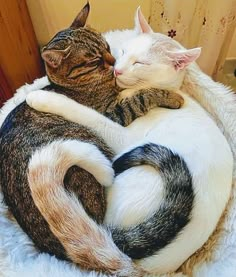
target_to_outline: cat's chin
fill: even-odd
[[[119,87],[124,88],[129,88],[133,87],[131,88],[135,87],[136,83],[137,82],[128,82],[127,80],[123,81],[125,80],[121,80],[118,78],[116,78],[116,83]]]

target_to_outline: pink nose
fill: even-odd
[[[119,75],[122,75],[122,71],[120,70],[115,69],[114,72],[115,77]]]

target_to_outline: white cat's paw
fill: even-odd
[[[46,92],[45,92],[42,90],[38,90],[36,91],[31,92],[27,95],[26,100],[27,104],[32,108],[37,110],[39,111],[43,111],[47,110],[49,104],[49,100],[48,98],[50,93]]]
[[[27,95],[26,100],[27,104],[32,108],[39,111],[44,112],[52,113],[56,112],[54,111],[56,108],[56,111],[59,110],[63,108],[63,102],[65,98],[65,96],[57,94],[58,93],[44,91],[42,90],[36,90],[38,91],[31,92]]]
[[[103,185],[103,186],[108,187],[112,185],[114,181],[114,170],[112,169],[111,164],[109,165],[104,165],[103,169],[102,167],[99,168],[99,172],[96,173],[96,179],[99,180],[97,181]]]

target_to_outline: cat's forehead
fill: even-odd
[[[107,44],[105,40],[101,35],[101,34],[97,32],[91,28],[87,27],[83,27],[85,28],[79,28],[75,30],[69,28],[61,31],[56,34],[50,41],[47,45],[46,48],[53,48],[57,49],[57,48],[61,49],[68,47],[68,45],[72,43],[77,46],[84,48],[90,48],[89,45],[94,47],[97,48],[106,46]]]
[[[123,46],[123,50],[128,53],[137,54],[135,55],[140,55],[144,53],[150,49],[152,45],[153,41],[152,37],[145,34],[143,34],[131,39],[126,43]]]
[[[51,49],[58,48],[58,46],[62,46],[63,44],[67,45],[66,44],[68,40],[72,35],[72,30],[68,29],[64,29],[66,30],[63,30],[59,32],[49,41],[45,47],[49,49],[49,48]]]
[[[158,33],[153,33],[149,34],[141,34],[131,39],[125,44],[124,45],[123,49],[128,53],[132,53],[138,55],[144,54],[148,52],[148,51],[165,50],[169,50],[179,48],[177,44],[174,40],[170,38],[165,35]]]

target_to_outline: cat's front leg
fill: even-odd
[[[111,149],[117,153],[123,150],[129,143],[131,141],[129,132],[124,128],[96,111],[77,102],[63,95],[56,93],[48,91],[42,90],[38,90],[40,91],[35,91],[29,94],[26,99],[27,104],[34,109],[42,112],[55,114],[61,116],[67,120],[83,125],[90,128],[92,130],[106,142]]]
[[[156,107],[164,107],[172,109],[177,109],[181,107],[184,103],[184,100],[182,96],[175,92],[168,90],[156,88],[153,88],[149,87],[151,88],[133,89],[124,89],[120,94],[118,99],[120,103],[122,102],[129,101],[127,100],[132,101],[132,98],[136,98],[140,101],[145,101],[144,105],[147,109],[151,104],[151,106]]]
[[[171,91],[154,88],[145,88],[137,90],[131,89],[127,89],[122,92],[119,98],[119,101],[115,107],[108,116],[117,122],[124,126],[128,126],[131,123],[137,118],[145,115],[152,109],[158,107],[163,107],[172,109],[176,109],[180,108],[183,104],[184,100],[182,96],[176,93]],[[121,115],[120,111],[124,111]]]
[[[27,95],[26,100],[27,104],[32,108],[38,111],[48,113],[59,115],[65,117],[67,114],[67,110],[70,106],[71,104],[66,101],[71,99],[63,95],[56,93],[44,90],[37,90],[32,92],[31,92]],[[63,106],[65,106],[65,111],[63,111]]]
[[[146,89],[142,89],[138,90],[138,94],[137,92],[135,96],[141,99],[142,98],[144,102],[144,107],[148,108],[163,107],[171,109],[178,109],[184,104],[184,100],[182,96],[177,93],[173,92],[173,91],[155,88],[144,88]]]

